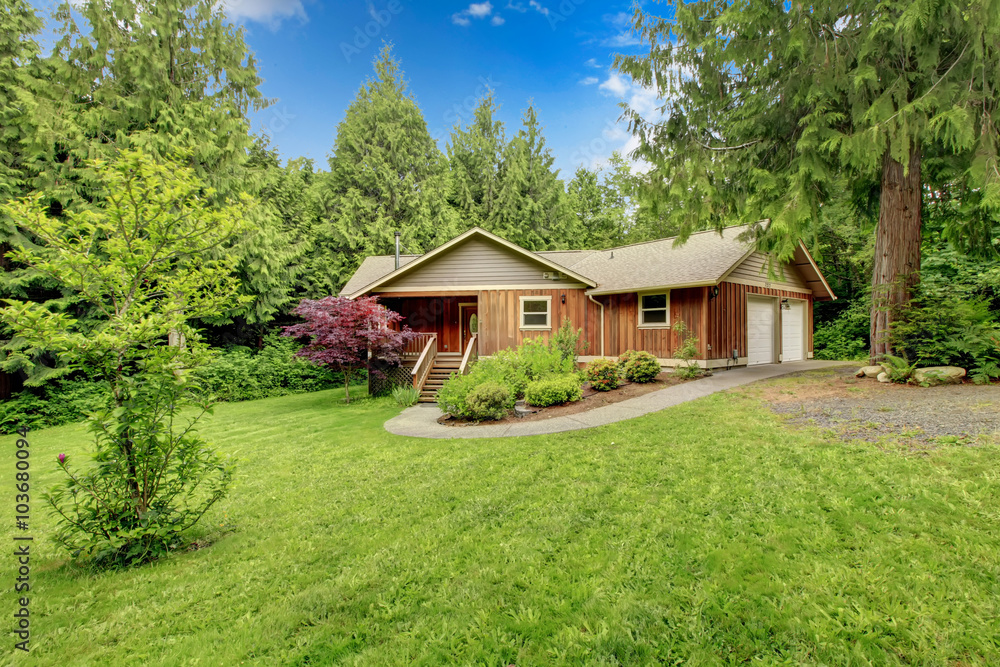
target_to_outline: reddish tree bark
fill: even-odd
[[[878,364],[888,352],[892,353],[890,337],[893,319],[899,308],[910,301],[912,289],[919,279],[920,264],[922,189],[920,148],[914,145],[911,149],[908,167],[886,155],[883,160],[879,216],[877,227],[872,282],[871,340],[870,363]]]

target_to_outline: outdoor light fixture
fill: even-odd
[[[713,287],[712,287],[709,293],[710,297],[710,298],[714,298],[718,296],[719,292],[720,291],[718,286],[717,285]]]
[[[561,296],[561,303],[564,305],[566,302],[566,296],[567,295],[563,294]]]
[[[781,300],[781,308],[784,310],[790,310],[790,306],[789,301],[787,298]]]

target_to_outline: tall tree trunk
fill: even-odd
[[[899,307],[907,304],[911,297],[911,289],[919,279],[920,263],[922,190],[920,146],[913,146],[910,153],[908,169],[886,154],[883,160],[879,217],[877,227],[872,282],[871,340],[870,363],[875,364],[881,362],[885,354],[892,353],[889,337],[893,320]]]

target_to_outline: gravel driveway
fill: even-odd
[[[807,423],[831,429],[846,438],[876,441],[887,435],[902,436],[928,442],[942,438],[964,440],[985,436],[1000,441],[1000,384],[984,385],[967,384],[930,387],[884,384],[871,379],[856,379],[853,368],[838,368],[830,370],[799,374],[770,382],[757,393],[770,403],[775,412],[789,416],[792,423]]]

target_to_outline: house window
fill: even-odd
[[[550,329],[551,297],[548,296],[544,297],[520,297],[520,307],[521,329]]]
[[[640,326],[659,327],[664,327],[669,326],[669,296],[667,292],[660,294],[652,294],[640,295]]]

